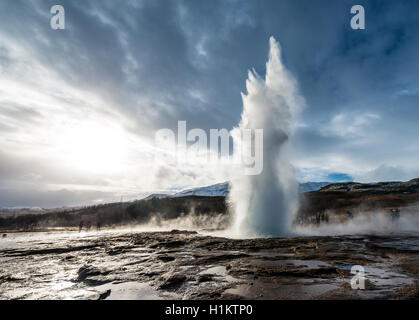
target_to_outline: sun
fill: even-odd
[[[104,124],[91,121],[74,125],[70,125],[64,128],[58,137],[58,156],[67,167],[89,173],[105,173],[110,174],[122,171],[128,155],[128,146],[129,138],[123,129],[108,123]]]

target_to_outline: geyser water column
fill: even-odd
[[[271,36],[270,41],[269,59],[266,65],[266,75],[264,80],[254,70],[250,71],[246,82],[247,94],[242,93],[243,110],[239,126],[232,130],[235,157],[241,157],[241,150],[254,148],[253,143],[241,139],[243,129],[263,129],[263,172],[258,175],[247,175],[243,172],[246,165],[242,161],[240,165],[232,170],[231,187],[229,198],[229,204],[234,214],[233,233],[238,237],[281,236],[288,236],[292,234],[291,227],[293,215],[298,208],[298,187],[293,168],[287,160],[286,155],[286,144],[294,129],[296,116],[304,104],[303,98],[299,96],[296,80],[284,66],[281,60],[281,52],[279,43]]]

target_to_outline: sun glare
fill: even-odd
[[[86,123],[82,125],[66,128],[58,139],[60,152],[59,156],[68,167],[91,173],[99,173],[103,172],[110,173],[117,173],[123,170],[128,154],[127,145],[128,147],[128,138],[123,129],[113,126],[94,123]]]

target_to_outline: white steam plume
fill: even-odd
[[[414,235],[419,233],[419,216],[415,213],[403,213],[397,221],[392,222],[391,217],[380,211],[367,214],[360,214],[354,217],[354,218],[343,223],[335,223],[316,225],[297,226],[295,231],[302,235],[319,236],[359,235],[373,235],[406,234],[410,234]]]
[[[304,104],[303,98],[299,96],[296,80],[285,67],[281,60],[281,52],[279,43],[271,36],[269,58],[266,67],[266,76],[264,80],[254,71],[249,71],[248,78],[246,82],[247,94],[242,93],[243,111],[239,127],[232,130],[235,157],[243,149],[252,149],[252,142],[241,141],[241,133],[243,129],[263,129],[263,172],[259,175],[247,175],[243,173],[245,165],[232,172],[229,202],[234,214],[233,236],[243,237],[266,236],[286,236],[291,235],[291,223],[293,215],[298,208],[298,184],[295,178],[294,169],[286,159],[285,154],[286,143],[294,130],[296,116]]]

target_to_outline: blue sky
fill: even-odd
[[[296,78],[307,106],[298,120],[298,127],[290,147],[290,159],[301,181],[350,180],[361,181],[406,180],[419,176],[419,146],[417,142],[419,114],[419,3],[415,1],[311,1],[307,0],[217,1],[98,1],[40,1],[2,0],[0,8],[0,206],[34,205],[51,206],[118,200],[121,196],[134,197],[144,192],[215,183],[226,180],[225,172],[217,168],[184,168],[151,164],[153,132],[162,128],[176,128],[178,120],[186,120],[189,128],[232,128],[238,123],[242,109],[240,92],[244,92],[247,71],[252,68],[264,75],[270,35],[281,43],[284,63]],[[55,4],[62,4],[66,11],[66,30],[50,29],[50,7]],[[366,15],[366,30],[352,30],[350,8],[356,4],[364,4]]]
[[[327,179],[326,180],[330,182],[344,182],[353,181],[353,178],[347,174],[343,173],[331,173],[327,175]]]

